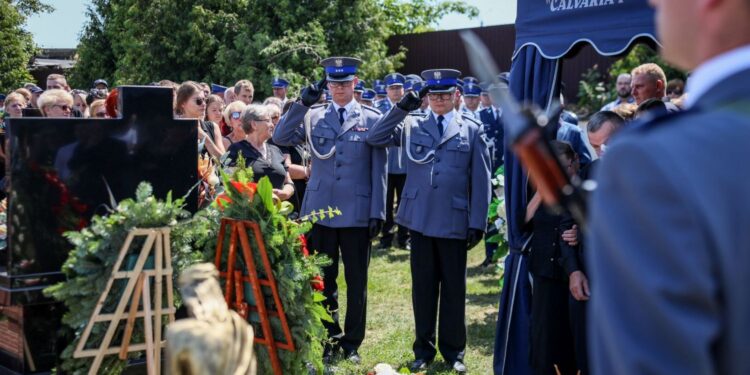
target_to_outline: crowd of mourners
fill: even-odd
[[[175,118],[199,120],[198,141],[200,152],[233,165],[241,153],[258,178],[268,175],[278,199],[291,201],[298,211],[302,206],[307,184],[314,167],[307,139],[295,145],[276,145],[273,141],[274,129],[295,103],[313,105],[303,91],[300,99],[287,97],[288,81],[278,77],[267,83],[272,88],[273,96],[256,101],[254,83],[242,79],[230,87],[190,81],[179,84],[165,79],[150,85],[172,88],[174,94],[173,109]],[[557,369],[563,374],[587,373],[585,305],[589,297],[589,283],[584,262],[582,234],[569,216],[548,211],[532,188],[524,222],[532,233],[529,271],[533,279],[530,343],[532,367],[540,374],[551,374]],[[592,180],[600,158],[605,157],[608,142],[620,128],[637,125],[637,119],[679,111],[685,99],[684,82],[679,79],[668,80],[659,65],[649,63],[637,67],[628,74],[621,74],[616,81],[617,98],[584,122],[568,111],[561,116],[553,148],[569,175]],[[64,75],[52,74],[47,77],[45,90],[31,82],[10,93],[0,95],[0,119],[27,117],[108,119],[119,117],[117,90],[110,90],[106,81],[99,79],[87,90],[70,89]],[[430,116],[431,100],[440,103],[450,100],[449,113],[458,113],[483,125],[492,169],[502,165],[503,134],[502,127],[502,110],[489,95],[488,86],[471,77],[462,77],[455,85],[455,91],[431,90],[411,112],[416,116]],[[423,76],[392,73],[368,89],[363,81],[356,81],[353,97],[360,105],[376,109],[378,117],[397,107],[407,93],[421,91],[428,83]],[[394,223],[394,213],[403,198],[413,199],[418,192],[404,190],[404,179],[409,170],[400,168],[402,162],[388,158],[385,226],[376,228],[381,237],[379,247],[388,249],[396,237],[398,247],[410,249],[414,233]],[[434,349],[420,361],[419,352],[412,368],[419,370],[435,356]],[[481,266],[492,266],[494,245],[487,243],[486,259]],[[463,348],[458,348],[461,354],[451,358],[460,373],[463,368]],[[327,92],[319,97],[317,106],[331,102],[333,93]],[[346,353],[347,358],[358,361],[357,344]],[[335,93],[349,81],[329,82]],[[390,150],[391,156],[401,155],[401,150]],[[434,339],[434,320],[432,326],[432,346]],[[500,77],[507,82],[507,74]]]

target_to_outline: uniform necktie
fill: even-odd
[[[442,138],[444,131],[444,127],[443,123],[444,117],[443,115],[439,115],[437,118],[437,126],[439,133],[439,134]]]
[[[347,110],[343,107],[338,109],[339,117],[339,121],[340,125],[343,125],[344,121],[344,112]]]
[[[494,109],[494,114],[495,120],[498,120],[500,116],[499,109]]]

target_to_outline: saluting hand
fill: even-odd
[[[410,112],[421,108],[422,100],[429,90],[429,86],[424,86],[417,94],[413,91],[407,92],[402,99],[395,105],[399,108],[405,111]]]
[[[306,87],[301,91],[300,96],[301,101],[304,106],[309,107],[316,104],[319,100],[322,94],[327,83],[326,78],[323,79],[314,84],[312,84]]]

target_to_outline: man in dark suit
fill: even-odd
[[[598,170],[599,189],[594,193],[591,216],[589,251],[587,257],[592,284],[589,314],[591,374],[750,374],[750,299],[746,290],[750,282],[750,209],[750,170],[746,164],[750,157],[750,7],[749,0],[650,0],[654,7],[665,60],[692,73],[688,86],[687,111],[657,119],[648,124],[625,130],[615,139]]]

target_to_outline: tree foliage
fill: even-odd
[[[431,30],[440,18],[449,13],[463,13],[472,17],[478,14],[477,9],[461,1],[423,0],[238,0],[234,1],[212,0],[189,1],[185,0],[95,0],[89,9],[89,20],[84,29],[79,47],[79,62],[74,71],[74,84],[88,84],[96,78],[109,78],[116,84],[142,84],[163,79],[182,81],[190,79],[230,85],[240,79],[249,79],[256,83],[256,98],[271,94],[268,83],[274,75],[284,75],[292,83],[292,93],[304,84],[320,78],[319,61],[328,56],[347,55],[359,57],[364,61],[360,76],[368,80],[378,78],[398,68],[405,55],[402,50],[390,55],[385,42],[391,35]]]
[[[0,0],[0,92],[6,93],[22,86],[24,82],[30,82],[32,78],[28,71],[27,67],[36,50],[31,34],[22,28],[28,16],[38,13],[52,11],[51,7],[39,0]]]

